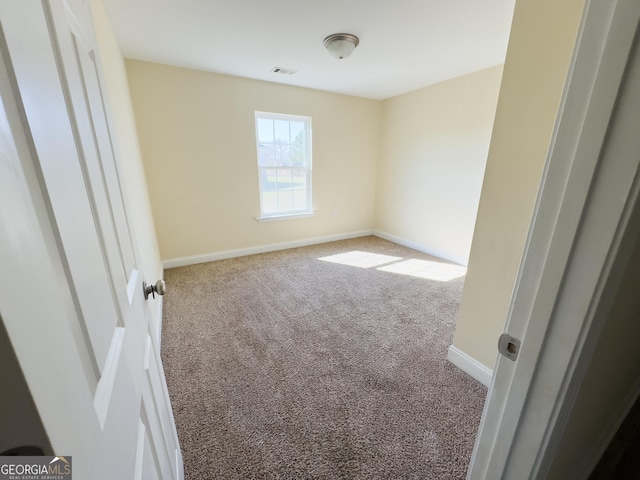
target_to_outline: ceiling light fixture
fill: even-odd
[[[354,35],[345,33],[337,33],[327,36],[324,40],[324,44],[331,55],[339,59],[343,59],[350,56],[359,43],[358,37]]]

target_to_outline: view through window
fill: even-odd
[[[307,214],[312,213],[311,198],[311,117],[259,112],[255,112],[261,212],[261,218]]]

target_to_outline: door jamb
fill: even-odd
[[[555,372],[541,372],[539,359],[548,354],[550,321],[563,286],[567,267],[572,256],[577,237],[585,233],[579,230],[593,180],[598,173],[598,162],[632,45],[640,13],[637,2],[622,0],[615,2],[587,2],[585,8],[545,168],[523,257],[511,302],[505,331],[524,342],[517,363],[500,356],[495,369],[468,473],[468,479],[502,478],[510,459],[513,442],[523,431],[522,420],[531,407],[529,403],[535,378],[543,374],[553,377],[559,388],[551,394],[551,405],[542,414],[543,436],[530,439],[531,453],[529,474],[533,477],[555,454],[555,443],[550,441],[560,430],[564,420],[556,414],[569,415],[563,407],[568,400],[567,390],[578,366],[588,362],[588,355],[580,358],[584,345],[579,342],[592,326],[582,318],[574,319],[575,343],[565,346],[571,361]],[[615,241],[615,231],[609,240]],[[609,254],[625,253],[616,251]]]

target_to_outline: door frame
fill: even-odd
[[[640,4],[632,0],[601,2],[587,0],[562,99],[506,323],[505,332],[523,341],[516,363],[500,355],[496,364],[467,477],[471,479],[509,478],[516,472],[523,478],[543,478],[550,466],[604,321],[607,298],[603,294],[621,260],[628,256],[633,245],[627,237],[637,235],[638,221],[630,214],[639,202],[638,159],[625,170],[601,161],[601,153],[607,142],[611,118],[616,114],[616,101],[627,72],[627,61],[632,50],[640,16]],[[597,195],[598,183],[608,175],[622,186],[610,195]],[[609,220],[603,225],[590,217],[597,211]],[[590,244],[589,262],[576,262]],[[630,179],[629,170],[636,172]]]

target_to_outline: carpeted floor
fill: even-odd
[[[162,357],[184,458],[185,479],[464,479],[482,412],[486,388],[446,361],[464,280],[438,281],[379,270],[386,267],[409,270],[441,260],[375,237],[367,237],[166,270],[162,345]],[[363,268],[349,264],[369,265],[379,258],[347,253],[357,251],[420,260],[402,264],[400,259],[381,258],[387,264]],[[336,255],[333,262],[318,259]]]

